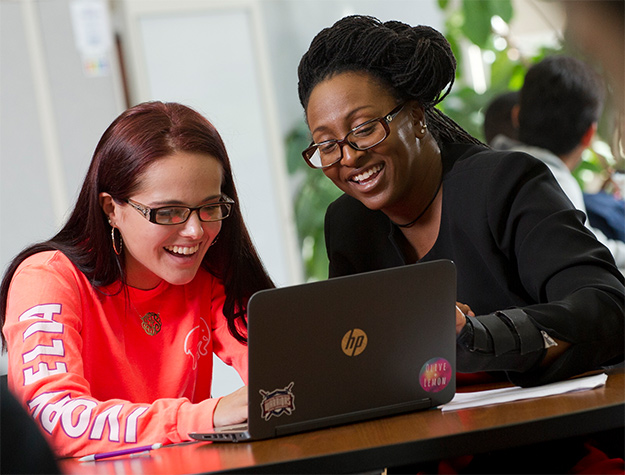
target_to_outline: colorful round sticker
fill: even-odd
[[[432,358],[424,364],[420,372],[420,383],[423,389],[428,392],[438,392],[447,387],[451,380],[452,376],[452,368],[450,363],[444,358]]]

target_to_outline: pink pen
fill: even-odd
[[[155,450],[161,448],[163,444],[158,443],[152,445],[136,447],[115,451],[96,454],[89,455],[78,459],[79,462],[94,461],[107,458],[124,455],[133,454],[146,451]]]

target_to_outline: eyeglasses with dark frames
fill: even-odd
[[[220,202],[206,204],[198,207],[171,206],[152,208],[146,206],[133,200],[127,199],[126,202],[152,223],[162,225],[173,225],[182,224],[186,222],[194,211],[197,211],[200,221],[205,222],[210,222],[219,221],[225,219],[230,215],[232,206],[236,203],[226,195],[222,195]]]
[[[396,117],[403,108],[405,104],[401,104],[384,116],[367,121],[355,127],[347,134],[343,140],[330,140],[319,143],[313,143],[306,149],[302,153],[303,158],[310,167],[318,169],[322,169],[332,166],[343,158],[343,146],[348,145],[356,150],[363,151],[374,147],[384,141],[390,133],[389,123]]]

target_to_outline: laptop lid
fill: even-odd
[[[249,438],[260,439],[433,407],[450,401],[455,393],[455,318],[456,276],[454,264],[446,259],[336,278],[324,281],[260,291],[250,299],[248,309],[249,379]]]

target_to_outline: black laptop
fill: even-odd
[[[217,428],[212,432],[189,434],[194,440],[233,441],[263,439],[434,407],[450,401],[455,394],[455,321],[456,275],[454,263],[447,260],[438,260],[309,283],[261,291],[253,295],[248,307],[249,383],[248,423],[242,426]]]

